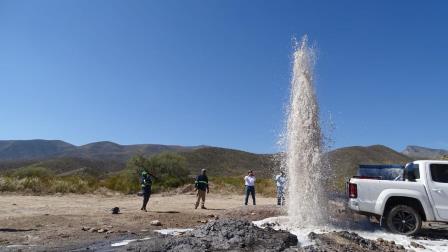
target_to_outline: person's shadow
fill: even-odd
[[[156,213],[161,213],[176,214],[181,212],[178,211],[153,211]]]
[[[35,231],[38,229],[22,229],[6,228],[0,228],[0,232],[24,232]]]

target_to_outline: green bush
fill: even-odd
[[[46,178],[53,177],[54,175],[54,173],[50,170],[44,167],[41,167],[30,166],[26,167],[20,168],[13,172],[12,175],[12,176],[20,178],[28,178],[33,177],[42,178]]]
[[[60,177],[56,179],[52,180],[49,190],[50,192],[69,193],[80,193],[82,194],[92,192],[96,190],[99,186],[97,182],[95,183],[92,182],[82,177],[76,176],[68,176],[66,177]]]
[[[5,192],[14,192],[18,191],[28,193],[38,194],[55,193],[87,193],[95,191],[99,186],[99,181],[91,181],[79,176],[53,177],[40,177],[34,176],[19,178],[21,177],[7,177],[3,176],[5,177],[0,177],[0,191]]]
[[[21,189],[18,182],[18,179],[13,177],[0,177],[0,191],[5,192],[11,192],[18,191]]]
[[[211,190],[216,191],[222,193],[243,194],[245,189],[243,177],[211,177],[210,182]],[[268,197],[274,197],[276,194],[276,188],[275,181],[272,179],[261,178],[257,178],[255,186],[256,188],[256,193]]]
[[[115,175],[111,176],[104,181],[104,184],[107,188],[125,193],[136,193],[141,189],[140,184],[140,174],[144,170],[154,175],[155,177],[153,181],[152,191],[155,192],[172,188],[178,187],[190,182],[192,180],[189,176],[189,172],[186,168],[186,163],[185,158],[179,155],[171,153],[164,153],[148,158],[141,156],[136,156],[130,159],[127,164],[127,168]]]
[[[139,191],[140,187],[139,176],[137,172],[129,169],[125,169],[127,170],[122,171],[115,175],[113,175],[109,177],[105,180],[103,184],[106,188],[117,191],[122,192],[127,194],[131,193],[135,193]]]

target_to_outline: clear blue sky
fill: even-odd
[[[236,148],[261,153],[277,151],[276,143],[282,127],[284,105],[287,100],[291,66],[291,38],[307,34],[318,49],[318,62],[316,67],[317,87],[323,121],[331,115],[336,126],[333,136],[336,146],[383,144],[399,150],[409,144],[448,149],[448,14],[448,5],[442,1],[356,1],[221,1],[217,0],[199,1],[118,1],[108,0],[40,1],[0,0],[0,139],[61,139],[78,145],[101,140],[109,140],[124,144],[147,143],[190,145],[209,145]]]

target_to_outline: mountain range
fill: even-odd
[[[196,173],[199,169],[206,168],[212,176],[233,176],[245,174],[249,170],[256,170],[259,175],[265,177],[271,176],[278,168],[278,164],[275,160],[275,154],[257,154],[238,150],[206,146],[184,146],[151,144],[123,145],[106,141],[77,146],[60,140],[8,140],[0,142],[0,171],[8,170],[31,165],[49,168],[59,174],[65,174],[83,169],[87,169],[101,173],[107,173],[124,169],[126,161],[133,156],[139,154],[147,156],[155,155],[164,152],[174,152],[186,157],[187,167],[192,173]],[[402,164],[417,159],[439,158],[441,155],[445,155],[448,151],[415,146],[409,146],[401,153],[382,145],[365,146],[355,146],[336,149],[326,153],[336,174],[341,177],[349,177],[355,174],[359,164],[374,164],[395,163]]]
[[[406,148],[402,153],[406,155],[415,159],[439,159],[446,155],[448,155],[448,150],[440,149],[435,149],[418,146],[412,145],[411,145],[406,147]]]
[[[95,142],[80,146],[76,146],[60,140],[39,140],[0,140],[0,161],[14,161],[37,160],[53,158],[72,157],[99,160],[111,160],[121,162],[125,162],[131,157],[137,154],[148,155],[152,155],[167,151],[183,151],[194,150],[205,146],[188,147],[169,145],[146,144],[128,145],[121,145],[107,141]]]

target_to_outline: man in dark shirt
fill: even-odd
[[[141,186],[143,197],[143,204],[141,210],[146,212],[147,211],[146,207],[150,197],[151,192],[152,180],[151,176],[148,172],[144,171],[142,172],[141,181]]]
[[[205,202],[206,192],[208,195],[209,191],[208,178],[206,174],[206,170],[204,169],[201,170],[201,175],[197,176],[195,183],[195,187],[197,191],[197,200],[195,206],[195,208],[196,210],[199,205],[199,204],[202,199],[201,208],[202,209],[206,209],[205,205],[204,207]]]

